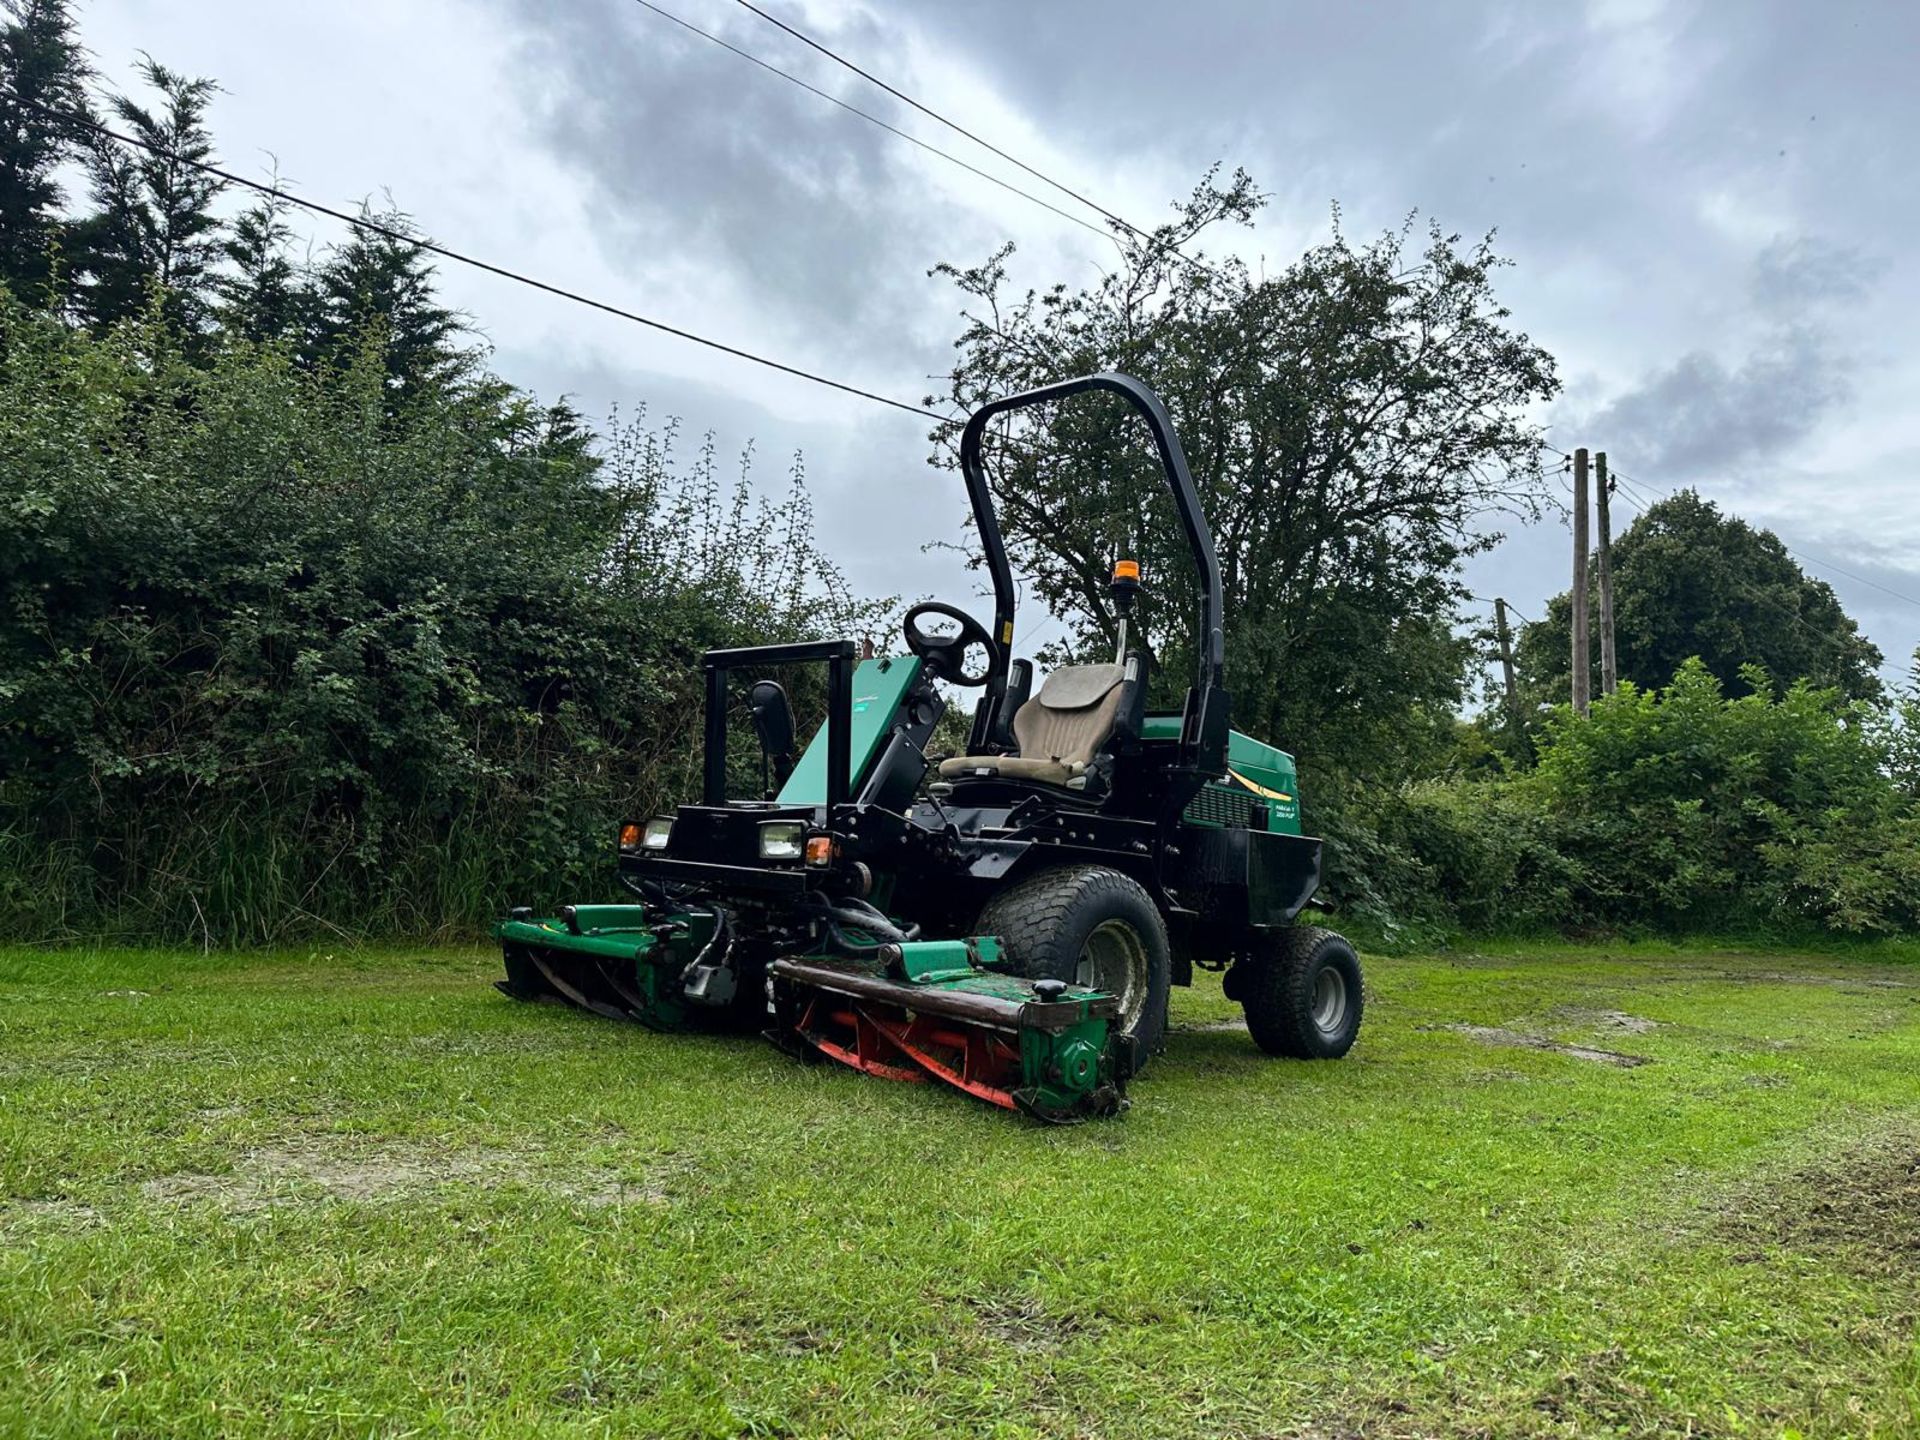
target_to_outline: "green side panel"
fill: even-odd
[[[857,791],[894,722],[904,698],[918,680],[922,664],[916,656],[876,658],[859,662],[853,677],[850,756],[851,772],[850,793]],[[783,805],[824,805],[826,797],[827,726],[821,725],[776,798]]]
[[[1292,755],[1236,731],[1231,731],[1229,737],[1229,758],[1230,778],[1251,789],[1266,802],[1269,830],[1276,833],[1301,834],[1301,827],[1296,766]]]
[[[1229,777],[1223,784],[1208,784],[1183,817],[1193,824],[1216,826],[1247,823],[1249,811],[1257,816],[1258,808],[1249,802],[1263,801],[1269,832],[1300,835],[1301,825],[1296,766],[1292,755],[1237,731],[1229,731],[1228,752]],[[1178,741],[1182,717],[1176,714],[1146,716],[1142,728],[1143,739]]]

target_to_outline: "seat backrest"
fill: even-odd
[[[1025,759],[1054,760],[1070,765],[1088,765],[1113,736],[1126,673],[1118,663],[1062,667],[1050,672],[1039,693],[1020,707],[1012,723],[1019,754]]]

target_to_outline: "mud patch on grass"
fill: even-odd
[[[1574,1433],[1606,1432],[1639,1435],[1664,1434],[1702,1436],[1718,1433],[1694,1414],[1676,1415],[1654,1404],[1648,1387],[1630,1377],[1628,1355],[1616,1346],[1578,1358],[1551,1381],[1534,1402],[1534,1409],[1558,1424],[1573,1427]]]
[[[1557,1042],[1542,1036],[1508,1028],[1461,1024],[1451,1024],[1441,1028],[1491,1046],[1529,1049],[1553,1053],[1581,1060],[1624,1068],[1635,1068],[1652,1063],[1650,1057],[1638,1056],[1600,1048]]]
[[[1636,1035],[1647,1034],[1661,1027],[1661,1022],[1615,1010],[1572,1005],[1556,1007],[1552,1013],[1555,1018],[1571,1023],[1590,1027],[1603,1032]]]
[[[1716,1227],[1752,1263],[1763,1263],[1774,1250],[1840,1256],[1854,1269],[1870,1274],[1893,1273],[1910,1279],[1920,1267],[1920,1134],[1901,1132],[1865,1141],[1779,1181],[1741,1195]]]
[[[1214,1033],[1248,1033],[1248,1022],[1243,1018],[1226,1018],[1183,1024],[1173,1027],[1176,1033],[1209,1034]]]
[[[92,1228],[103,1223],[98,1211],[90,1205],[64,1198],[29,1199],[0,1199],[0,1226],[14,1221],[26,1224],[45,1224],[61,1228],[78,1229]]]
[[[1727,970],[1719,972],[1717,978],[1737,981],[1770,984],[1794,984],[1856,991],[1871,990],[1902,990],[1916,988],[1916,981],[1875,974],[1856,974],[1770,970]]]
[[[1461,1083],[1471,1085],[1486,1085],[1525,1082],[1532,1078],[1522,1071],[1501,1068],[1475,1069],[1459,1078]]]
[[[222,1173],[186,1172],[152,1178],[140,1187],[146,1199],[173,1205],[211,1204],[229,1215],[245,1215],[275,1208],[329,1201],[367,1203],[410,1198],[447,1185],[528,1186],[592,1208],[632,1204],[664,1205],[669,1202],[665,1176],[646,1175],[637,1180],[610,1171],[593,1170],[558,1178],[539,1172],[521,1158],[498,1152],[441,1151],[417,1146],[348,1146],[328,1139],[312,1138],[253,1149],[236,1158],[232,1170]]]
[[[1038,1354],[1057,1352],[1085,1327],[1075,1316],[1054,1316],[1039,1302],[1029,1297],[1003,1297],[982,1298],[970,1302],[976,1326],[981,1334],[995,1344],[1021,1353]]]

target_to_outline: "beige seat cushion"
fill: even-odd
[[[1013,729],[1019,752],[1018,756],[963,756],[941,762],[942,779],[991,776],[1065,785],[1083,772],[1111,738],[1121,697],[1124,669],[1118,664],[1063,667],[1050,673],[1038,694],[1024,704],[1014,717]]]
[[[939,772],[943,779],[991,776],[1039,782],[1064,786],[1073,778],[1075,771],[1063,763],[1053,760],[1031,760],[1016,756],[964,756],[950,758],[940,763]]]

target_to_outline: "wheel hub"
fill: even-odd
[[[1105,921],[1086,938],[1076,970],[1075,983],[1111,994],[1120,1002],[1115,1024],[1122,1033],[1129,1033],[1136,1027],[1145,1005],[1149,965],[1144,941],[1133,927],[1120,919]]]
[[[1324,1035],[1338,1036],[1344,1029],[1348,1007],[1348,994],[1345,976],[1333,965],[1325,965],[1315,977],[1312,1016],[1316,1028]]]

